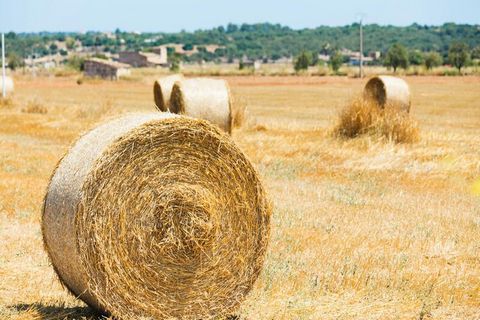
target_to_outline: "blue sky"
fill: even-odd
[[[28,31],[110,31],[118,28],[129,31],[154,31],[175,32],[183,29],[189,31],[209,28],[230,23],[248,23],[267,22],[278,23],[295,28],[315,27],[321,25],[331,25],[335,26],[350,24],[357,19],[358,13],[363,13],[365,22],[370,23],[387,24],[404,26],[416,22],[421,24],[436,25],[448,22],[480,24],[480,0],[365,0],[361,1],[349,0],[331,0],[325,1],[303,0],[288,1],[276,0],[242,0],[232,1],[210,0],[117,0],[113,1],[99,0],[0,0],[0,31],[13,31],[17,32]]]

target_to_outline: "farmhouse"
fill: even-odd
[[[240,63],[240,68],[249,68],[254,70],[255,71],[259,70],[261,66],[261,62],[259,61],[249,60],[245,60]]]
[[[155,53],[144,52],[124,51],[119,53],[119,61],[122,63],[128,64],[134,67],[147,67],[166,66],[168,65],[166,49],[163,52],[159,50],[159,54]]]
[[[129,65],[113,61],[95,58],[92,58],[85,61],[84,70],[85,76],[107,78],[107,79],[118,80],[121,76],[130,75],[130,67]]]
[[[168,52],[167,47],[163,46],[158,46],[160,47],[156,47],[152,48],[152,52],[163,57],[167,57],[168,56]]]

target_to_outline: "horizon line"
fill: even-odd
[[[217,29],[221,27],[225,28],[230,24],[238,26],[247,25],[251,26],[256,25],[268,24],[273,25],[278,25],[282,27],[287,27],[293,31],[311,30],[323,27],[334,28],[338,28],[356,25],[360,25],[358,21],[349,24],[339,25],[320,25],[313,27],[295,28],[285,24],[270,22],[244,23],[235,23],[231,22],[224,25],[220,25],[207,28],[200,28],[192,30],[181,29],[176,31],[151,31],[129,30],[123,30],[119,27],[108,30],[74,30],[62,31],[56,30],[22,31],[8,30],[10,31],[0,31],[6,34],[12,32],[16,34],[27,34],[50,33],[79,33],[83,34],[91,32],[94,33],[100,33],[115,32],[118,28],[121,32],[134,33],[158,33],[171,34],[184,32],[188,33],[192,33],[200,31],[207,31]],[[473,27],[480,27],[479,23],[450,22],[448,21],[441,24],[423,24],[416,22],[406,25],[383,24],[375,23],[369,23],[363,24],[364,27],[373,26],[373,25],[381,27],[393,27],[404,28],[416,25],[426,27],[440,27],[448,24],[472,26]]]

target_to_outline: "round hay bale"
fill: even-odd
[[[231,133],[232,127],[232,109],[231,96],[228,84],[225,80],[202,78],[187,79],[176,82],[173,87],[171,98],[170,111],[177,114],[183,114],[195,118],[204,119],[216,125],[226,132]]]
[[[128,115],[101,125],[80,138],[61,161],[52,176],[45,198],[42,219],[42,230],[45,248],[62,283],[76,296],[103,314],[125,319],[153,318],[158,319],[209,319],[234,313],[253,285],[261,270],[269,236],[271,208],[257,173],[247,158],[227,135],[205,121],[166,113]]]
[[[408,84],[403,79],[391,76],[377,76],[370,79],[365,86],[364,91],[364,96],[368,99],[375,101],[383,108],[387,105],[395,107],[405,111],[409,113],[411,104],[410,97],[410,90]]]
[[[154,97],[155,104],[160,111],[165,112],[169,110],[170,98],[173,86],[176,81],[183,79],[183,75],[179,74],[173,74],[175,75],[166,76],[156,80],[153,87]]]
[[[5,78],[5,84],[6,94],[12,94],[14,90],[14,83],[12,78],[7,76]],[[3,93],[3,78],[0,74],[0,99]]]

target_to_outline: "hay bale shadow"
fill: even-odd
[[[106,319],[105,317],[97,313],[92,309],[88,307],[68,307],[60,305],[46,305],[42,303],[35,303],[31,304],[19,304],[9,307],[17,312],[26,313],[33,313],[37,315],[39,320],[52,320],[56,319],[71,320],[97,320]]]

